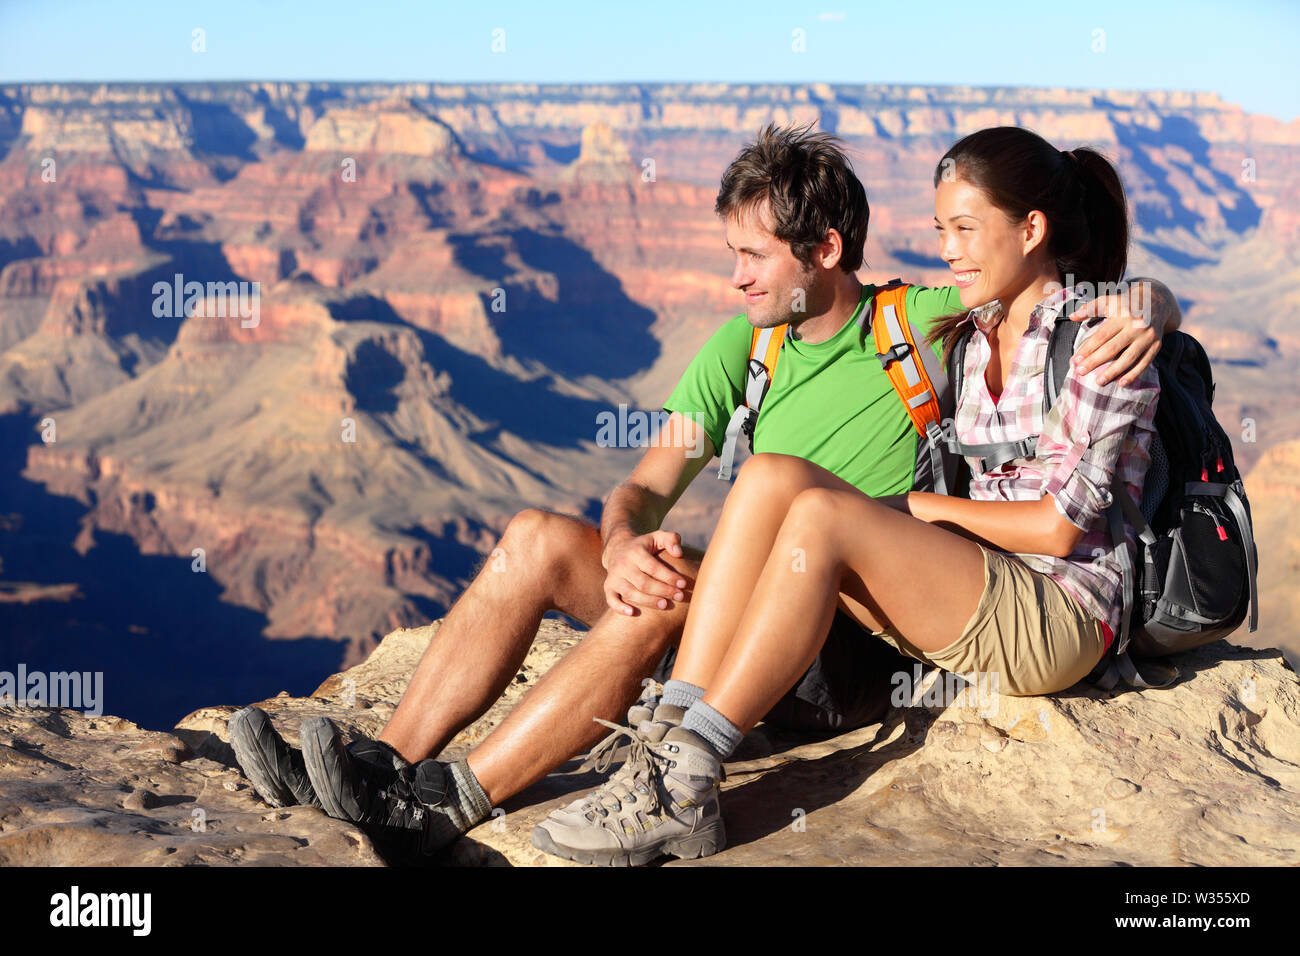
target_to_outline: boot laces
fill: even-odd
[[[583,811],[593,811],[605,817],[611,811],[620,812],[627,803],[636,804],[644,800],[646,813],[653,813],[663,805],[661,795],[670,797],[663,783],[663,774],[674,765],[663,745],[654,743],[637,729],[619,725],[599,718],[592,718],[613,731],[590,752],[593,769],[602,773],[608,771],[623,738],[629,741],[629,754],[622,767],[601,786],[588,795],[582,806]]]

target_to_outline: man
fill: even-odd
[[[790,325],[776,373],[753,432],[753,449],[795,455],[821,464],[871,496],[898,494],[931,481],[917,462],[929,459],[905,410],[883,371],[863,324],[874,290],[858,281],[870,214],[864,190],[832,135],[769,125],[727,168],[715,206],[736,259],[731,284],[744,293],[747,311],[719,328],[692,362],[664,407],[671,415],[659,439],[606,501],[599,529],[577,518],[527,508],[513,518],[500,542],[509,573],[484,565],[432,639],[397,710],[378,740],[362,739],[346,747],[331,721],[316,718],[302,724],[302,754],[284,744],[263,712],[249,707],[231,719],[231,738],[241,765],[261,795],[273,804],[312,803],[362,826],[393,857],[441,847],[491,815],[491,809],[594,744],[604,731],[592,718],[610,721],[629,707],[647,674],[668,672],[668,653],[679,641],[702,556],[661,525],[680,495],[723,445],[727,424],[744,394],[751,329]],[[792,727],[850,729],[879,719],[887,705],[891,674],[911,664],[840,611],[821,656],[767,719]],[[467,759],[446,766],[431,758],[498,699],[523,660],[544,613],[558,610],[590,627],[584,639],[551,669]],[[1136,321],[1124,296],[1101,298],[1076,316],[1110,316],[1084,347],[1085,371],[1109,361],[1108,376],[1136,376],[1154,357],[1162,330],[1179,324],[1178,308],[1165,287],[1151,283],[1151,328]],[[962,310],[956,288],[910,290],[907,317],[923,336],[937,318]],[[651,700],[626,712],[632,726],[651,715]]]

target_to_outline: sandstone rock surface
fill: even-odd
[[[730,844],[720,855],[685,865],[1109,864],[1114,865],[1296,865],[1300,860],[1300,682],[1280,651],[1217,643],[1174,659],[1183,680],[1168,691],[1105,693],[1083,686],[1050,698],[950,697],[961,686],[953,679],[915,685],[913,706],[894,708],[880,724],[823,739],[758,726],[728,765],[723,802]],[[225,725],[237,704],[203,708],[180,721],[173,735],[144,731],[124,720],[53,709],[0,707],[0,864],[205,864],[382,865],[366,835],[309,807],[266,807],[233,765]],[[330,677],[307,699],[283,695],[261,703],[292,742],[303,718],[329,715],[349,733],[376,734],[389,717],[438,623],[392,632],[365,663]],[[551,808],[589,790],[601,780],[575,760],[517,797],[433,862],[458,865],[566,865],[530,846],[531,829]],[[559,621],[545,620],[521,671],[499,702],[455,739],[443,756],[459,757],[487,734],[546,669],[581,637]]]

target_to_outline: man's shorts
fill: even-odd
[[[837,608],[822,650],[802,677],[770,711],[763,721],[791,730],[845,732],[882,720],[890,705],[891,694],[897,683],[893,676],[900,671],[911,675],[915,663],[884,640],[879,639],[850,616]],[[652,676],[661,683],[669,679],[677,651],[675,647],[670,649]]]
[[[959,675],[977,671],[979,681],[989,680],[993,690],[1012,696],[1035,696],[1064,690],[1086,677],[1106,651],[1108,627],[1093,617],[1053,577],[1034,570],[1014,556],[980,546],[985,560],[985,589],[976,609],[959,638],[939,651],[927,653],[916,648],[892,627],[868,634],[882,639],[912,658],[927,662]],[[996,674],[996,684],[987,676]]]

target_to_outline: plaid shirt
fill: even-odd
[[[1065,288],[1036,305],[1017,349],[1001,397],[994,399],[984,377],[992,353],[987,334],[1002,318],[1002,304],[997,300],[970,312],[974,327],[966,353],[960,402],[954,422],[960,442],[974,444],[1017,441],[1039,433],[1035,457],[1016,459],[987,474],[980,472],[977,459],[966,458],[973,474],[969,495],[972,500],[1037,500],[1045,494],[1053,496],[1058,512],[1086,533],[1068,558],[1037,554],[1016,555],[1029,567],[1052,577],[1090,613],[1118,635],[1122,610],[1121,569],[1110,541],[1106,511],[1112,502],[1111,479],[1117,469],[1135,502],[1140,502],[1147,467],[1160,380],[1152,365],[1127,387],[1113,381],[1099,387],[1094,378],[1107,364],[1081,378],[1071,366],[1055,405],[1043,420],[1046,358],[1051,330],[1057,321],[1071,321],[1060,310],[1074,290]],[[1127,547],[1135,555],[1135,533],[1125,520]],[[1082,322],[1091,330],[1104,320],[1099,317]]]

